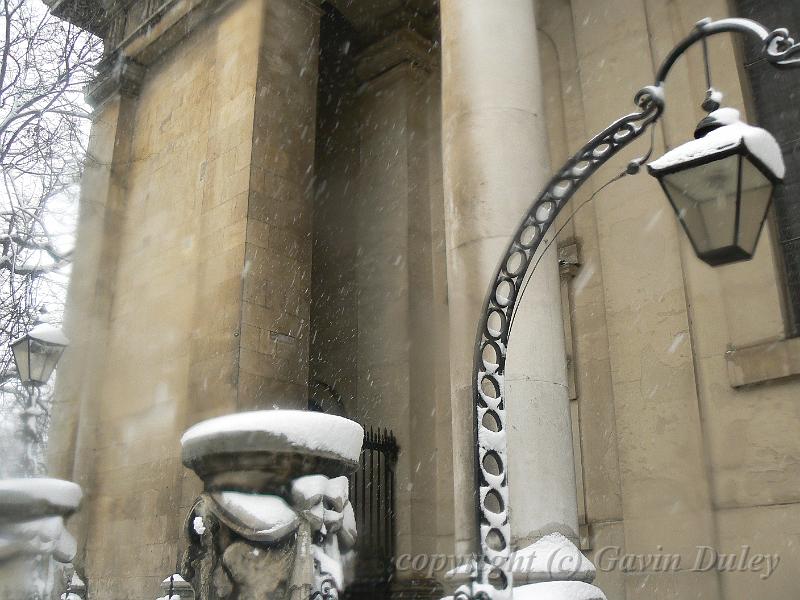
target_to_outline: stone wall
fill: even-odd
[[[156,591],[165,574],[174,570],[178,554],[177,535],[199,482],[180,465],[178,440],[183,429],[204,418],[243,409],[306,406],[308,291],[310,272],[310,180],[313,169],[318,11],[290,1],[242,0],[201,20],[179,44],[148,57],[138,96],[112,94],[97,107],[90,162],[83,190],[81,222],[66,327],[74,341],[59,377],[55,418],[60,424],[51,444],[54,470],[86,487],[88,495],[76,527],[82,552],[77,561],[86,574],[94,597],[138,598]],[[142,59],[147,44],[118,61]]]
[[[448,222],[444,210],[441,128],[442,110],[438,40],[428,20],[415,30],[405,12],[387,32],[369,18],[369,35],[354,46],[352,60],[317,92],[317,7],[295,0],[239,0],[218,4],[195,0],[171,5],[156,22],[107,55],[107,84],[91,92],[98,105],[84,184],[66,330],[73,342],[59,370],[51,447],[53,475],[79,482],[87,499],[72,523],[93,598],[140,598],[156,591],[178,557],[178,531],[200,483],[180,466],[178,437],[190,425],[209,416],[253,408],[306,406],[308,379],[335,387],[346,415],[368,425],[395,429],[401,449],[397,477],[398,553],[444,553],[471,548],[472,538],[457,526],[470,519],[471,465],[452,445],[472,432],[451,407],[451,389],[470,386],[449,363],[471,343],[474,322],[454,309],[449,291],[470,288],[447,265]],[[800,451],[795,358],[775,370],[771,351],[794,357],[799,345],[785,341],[781,283],[770,232],[765,230],[754,261],[713,270],[696,260],[657,183],[642,173],[605,189],[566,224],[558,244],[571,246],[577,264],[564,270],[563,297],[582,543],[600,568],[597,581],[609,598],[674,597],[783,599],[797,589]],[[657,62],[701,16],[726,16],[726,1],[540,0],[536,17],[550,163],[555,166],[611,120],[633,109],[632,95],[651,80]],[[676,552],[690,565],[700,544],[733,553],[743,545],[782,556],[778,570],[766,581],[756,573],[647,573],[604,572],[600,550],[614,546],[631,553]],[[700,116],[705,87],[699,52],[693,52],[671,74],[664,123],[657,128],[656,153],[687,140]],[[716,38],[711,44],[715,82],[732,106],[743,110],[747,89],[741,83],[735,44]],[[535,195],[528,166],[499,160],[497,166],[519,184],[513,201],[524,204]],[[597,176],[574,200],[576,207],[649,142],[642,140]],[[509,396],[513,421],[545,422],[525,401]],[[539,490],[534,475],[522,473],[510,483],[518,498]],[[500,193],[488,213],[513,225],[517,218]],[[516,435],[533,457],[542,441],[521,425]],[[521,161],[513,134],[495,142]],[[475,199],[452,195],[452,218]],[[483,252],[473,262],[489,270],[497,258]],[[538,331],[517,330],[535,344]]]
[[[581,265],[570,278],[565,312],[570,353],[576,380],[577,445],[581,450],[578,470],[584,546],[599,568],[597,583],[610,598],[687,597],[738,599],[788,597],[797,586],[797,512],[800,508],[796,486],[800,456],[796,402],[798,383],[790,367],[796,345],[784,339],[781,280],[771,233],[765,229],[754,260],[713,270],[697,260],[656,183],[644,174],[616,184],[599,194],[566,225],[560,244],[578,243]],[[623,1],[603,3],[552,0],[540,4],[540,29],[551,153],[554,165],[612,119],[630,110],[633,93],[650,80],[660,59],[702,17],[720,18],[729,15],[726,3]],[[671,75],[667,90],[667,109],[656,139],[656,155],[687,140],[703,114],[699,105],[706,91],[700,52],[687,55]],[[767,580],[758,573],[691,572],[701,544],[725,553],[741,553],[744,544],[754,553],[779,553],[782,563]],[[726,35],[710,41],[714,86],[724,92],[726,104],[744,111],[738,49]],[[677,573],[603,571],[611,546],[623,553],[679,553],[685,570]],[[594,188],[615,174],[636,152],[643,153],[648,143],[643,141],[598,177]],[[574,200],[580,205],[591,190]]]

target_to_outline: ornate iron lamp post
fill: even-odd
[[[800,67],[800,44],[796,44],[785,29],[768,30],[752,20],[730,18],[716,21],[704,20],[670,52],[657,72],[655,84],[641,89],[634,98],[639,111],[620,118],[593,138],[561,167],[532,204],[515,231],[496,270],[482,309],[474,354],[473,389],[476,487],[479,491],[476,508],[481,554],[472,583],[457,590],[454,599],[510,599],[513,592],[508,505],[505,368],[512,317],[531,263],[553,221],[582,184],[613,156],[640,136],[662,115],[665,106],[664,83],[675,61],[693,44],[720,33],[741,33],[761,40],[764,59],[777,68]],[[697,139],[674,150],[648,166],[651,173],[659,179],[699,257],[711,265],[719,265],[752,257],[775,184],[783,177],[783,163],[774,138],[765,131],[742,124],[729,108],[714,112],[698,126]],[[647,158],[631,161],[626,172],[635,175]],[[708,100],[703,106],[711,110],[719,108]]]

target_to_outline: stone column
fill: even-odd
[[[471,0],[460,2],[442,1],[443,77],[443,140],[451,323],[461,324],[451,328],[451,363],[456,463],[459,469],[456,494],[460,497],[457,537],[464,551],[475,538],[472,510],[472,421],[471,374],[475,331],[484,294],[513,229],[549,175],[549,169],[533,1],[515,0],[505,3],[502,11],[490,3]],[[509,390],[511,505],[515,540],[526,543],[555,530],[575,539],[577,527],[574,474],[566,386],[566,370],[555,247],[551,249],[539,265],[517,317],[510,342],[508,374]]]
[[[249,93],[254,95],[252,139],[240,140],[234,154],[237,165],[242,155],[247,167],[247,205],[243,268],[241,278],[241,337],[238,345],[237,404],[239,410],[271,407],[275,398],[280,398],[281,408],[306,408],[308,399],[308,373],[311,267],[311,208],[313,191],[320,13],[318,3],[293,0],[270,0],[262,3],[262,27],[255,86]],[[216,299],[209,299],[209,310],[213,311]]]
[[[501,8],[480,0],[443,0],[441,5],[443,70],[443,145],[451,338],[451,376],[456,508],[456,550],[460,553],[475,550],[472,400],[471,391],[474,338],[484,294],[515,225],[550,176],[533,0],[510,0]],[[577,535],[577,507],[558,270],[554,245],[541,260],[517,315],[510,340],[507,370],[510,502],[513,546],[522,547],[548,536],[542,543],[572,552]],[[555,578],[591,579],[589,566],[577,563],[570,566],[586,573],[518,573],[521,581],[544,581]]]

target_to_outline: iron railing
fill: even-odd
[[[359,466],[350,479],[350,497],[355,513],[358,535],[356,553],[355,578],[343,597],[351,600],[388,598],[390,584],[394,574],[395,530],[395,468],[399,449],[394,434],[386,429],[375,431],[371,429],[365,432]]]

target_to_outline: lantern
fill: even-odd
[[[677,215],[698,257],[712,267],[752,258],[764,223],[776,184],[782,181],[785,169],[780,148],[774,137],[765,130],[740,122],[738,110],[723,107],[711,113],[700,122],[695,133],[696,139],[679,146],[648,165],[649,172],[658,179]]]
[[[49,379],[69,341],[64,335],[60,329],[48,324],[39,324],[24,336],[14,341],[11,345],[19,377],[23,384],[37,386],[44,385]]]

